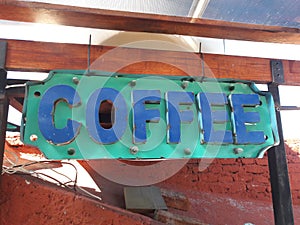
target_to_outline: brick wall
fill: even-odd
[[[214,159],[211,163],[204,160],[191,160],[175,175],[161,184],[163,186],[171,186],[180,191],[197,190],[205,192],[210,192],[224,194],[235,197],[271,201],[271,190],[269,178],[268,160],[266,155],[263,159]],[[286,145],[288,164],[292,194],[294,204],[300,204],[300,159],[299,142],[293,144],[289,142],[289,146]],[[207,168],[203,170],[199,169],[199,165],[206,167],[205,164],[207,164]]]
[[[183,192],[191,190],[224,194],[234,197],[240,197],[246,199],[255,199],[267,201],[271,201],[271,190],[269,178],[268,160],[266,154],[265,157],[261,159],[216,159],[211,162],[207,160],[195,159],[190,160],[179,172],[167,180],[159,184],[161,186],[170,189],[174,189]],[[286,142],[286,149],[288,165],[292,195],[294,204],[300,205],[300,140],[291,140]],[[39,153],[38,149],[26,147],[26,153]],[[140,161],[142,162],[134,161],[134,165],[147,165],[151,162]],[[119,167],[113,168],[110,167],[110,171],[114,169],[116,173],[119,173]],[[130,160],[125,163],[130,164]],[[8,145],[6,148],[10,149]],[[13,145],[18,145],[18,143]],[[199,170],[199,165],[201,166]]]

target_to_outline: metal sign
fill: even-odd
[[[181,77],[111,74],[97,71],[87,74],[83,71],[52,71],[45,81],[38,83],[28,83],[23,115],[22,135],[24,143],[36,146],[50,159],[66,159],[71,158],[82,159],[115,158],[133,159],[192,158],[247,158],[260,157],[270,147],[278,144],[278,134],[273,100],[271,94],[259,91],[253,83],[237,81],[206,79],[197,81],[194,77]]]

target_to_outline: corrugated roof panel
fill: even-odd
[[[245,23],[256,24],[270,25],[300,28],[300,0],[262,0],[258,1],[240,0],[210,0],[210,1],[203,15],[203,18]]]
[[[157,14],[178,16],[189,16],[190,10],[193,6],[198,0],[158,0],[160,1],[154,0],[96,0],[98,1],[92,0],[30,0],[33,2],[39,2],[55,4],[68,5],[83,7],[91,8],[106,9],[110,10],[123,11],[135,12]]]

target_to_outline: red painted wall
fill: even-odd
[[[71,191],[61,188],[54,184],[36,179],[29,176],[13,175],[5,175],[1,176],[0,197],[0,225],[18,225],[45,224],[49,225],[68,224],[72,224],[76,225],[85,224],[106,225],[110,224],[115,225],[155,225],[159,223],[147,217],[137,214],[97,201],[90,199]]]

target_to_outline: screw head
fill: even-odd
[[[184,89],[188,87],[189,82],[187,81],[183,81],[181,85],[182,88]]]
[[[38,136],[36,134],[32,134],[30,137],[30,139],[33,143],[34,142],[38,140]]]
[[[73,83],[77,85],[79,82],[79,78],[77,77],[73,77],[72,79]]]
[[[192,153],[190,148],[186,148],[185,147],[184,152],[186,155],[190,155]]]
[[[74,155],[75,153],[75,149],[73,148],[69,148],[67,152],[69,155]]]
[[[136,146],[131,146],[129,150],[130,150],[130,153],[134,155],[134,154],[138,154],[137,153],[139,150],[140,149]]]
[[[234,85],[230,85],[229,87],[229,91],[233,91],[235,88],[235,86]]]
[[[130,81],[129,85],[132,87],[136,86],[136,80],[131,80],[133,81]]]
[[[235,154],[239,154],[243,152],[244,150],[241,148],[234,148],[233,150]]]

